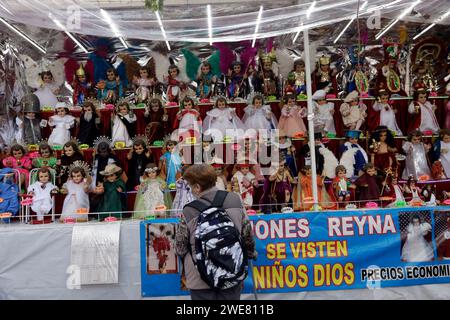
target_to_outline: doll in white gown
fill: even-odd
[[[424,238],[428,233],[432,231],[432,228],[430,224],[426,222],[421,222],[419,216],[414,216],[411,223],[407,226],[407,236],[406,241],[402,249],[402,253],[401,257],[403,261],[410,262],[418,262],[431,261],[434,257],[433,248],[429,242]]]
[[[432,105],[427,99],[427,95],[426,91],[419,89],[414,94],[414,101],[409,104],[408,111],[411,114],[416,115],[415,121],[411,123],[413,123],[413,127],[410,127],[410,129],[414,129],[422,131],[431,131],[435,134],[438,133],[440,128],[437,120],[435,115],[435,111],[436,106]]]
[[[262,95],[255,95],[252,100],[252,104],[247,106],[244,110],[245,114],[242,119],[246,127],[250,129],[261,130],[270,130],[278,128],[278,123],[271,109],[270,105],[264,105],[264,101]]]
[[[62,189],[66,196],[64,200],[61,217],[60,220],[64,220],[64,218],[69,217],[75,218],[79,220],[87,220],[90,205],[89,200],[89,193],[92,180],[86,171],[87,166],[81,162],[76,161],[69,170],[70,179],[63,185]],[[86,211],[81,214],[80,210]]]
[[[56,114],[50,117],[49,122],[48,121],[49,126],[54,127],[50,136],[49,135],[48,144],[52,146],[58,145],[63,146],[66,142],[70,141],[70,130],[73,126],[75,122],[75,117],[69,114],[68,113],[68,109],[64,102],[58,102],[55,107]]]
[[[372,107],[375,111],[380,111],[380,126],[386,126],[389,130],[394,131],[396,135],[401,136],[402,132],[399,127],[396,120],[394,108],[389,104],[388,99],[389,101],[389,96],[388,92],[383,89],[379,89],[379,100],[374,103]]]
[[[135,130],[134,129],[135,123],[137,120],[136,116],[130,110],[128,103],[120,103],[118,106],[118,111],[116,114],[112,114],[113,127],[112,128],[112,142],[114,146],[118,142],[125,143],[125,147],[131,147],[133,143],[132,138],[134,135]]]
[[[227,135],[233,138],[242,137],[246,128],[242,121],[238,118],[235,112],[235,109],[229,108],[227,105],[226,99],[220,96],[216,101],[215,108],[207,112],[207,115],[203,123],[203,129],[205,135],[211,135],[215,141],[222,141]]]
[[[421,133],[418,131],[414,131],[409,134],[408,139],[409,141],[405,142],[402,147],[406,154],[405,167],[402,175],[402,179],[407,180],[409,176],[413,176],[415,179],[419,179],[420,176],[425,176],[431,177],[431,171],[428,162],[427,158],[427,154],[429,147],[427,146],[421,141],[422,137]]]

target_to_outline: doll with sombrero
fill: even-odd
[[[217,189],[222,190],[227,190],[228,188],[228,183],[226,177],[224,173],[224,164],[223,160],[217,157],[214,157],[211,161],[211,165],[214,169],[217,175],[216,184]]]
[[[105,213],[99,215],[99,220],[103,220],[110,216],[117,218],[122,218],[122,211],[126,211],[126,204],[124,192],[126,192],[126,187],[124,181],[120,177],[123,170],[114,163],[112,164],[108,164],[100,174],[104,177],[104,181],[97,186],[94,191],[96,193],[102,195],[101,199],[97,208],[97,212]]]

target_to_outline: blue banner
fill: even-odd
[[[253,263],[253,268],[245,282],[244,293],[256,292],[261,293],[310,291],[317,290],[338,290],[419,285],[450,282],[450,220],[450,211],[445,207],[423,208],[409,208],[349,211],[339,211],[262,215],[250,217],[257,245],[258,258]],[[141,228],[142,278],[142,296],[163,296],[188,294],[190,292],[181,289],[181,265],[174,255],[173,245],[157,239],[159,233],[169,238],[174,233],[176,220],[167,219],[155,221],[143,222]],[[164,268],[158,268],[157,263],[150,264],[148,260],[158,260],[161,267],[164,263]],[[164,256],[173,254],[171,258]]]

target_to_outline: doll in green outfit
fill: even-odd
[[[46,167],[55,168],[57,161],[56,157],[54,156],[54,152],[52,148],[46,143],[41,143],[39,146],[38,152],[40,156],[34,159],[33,159],[32,163],[33,167],[37,168],[41,168]]]
[[[103,220],[110,216],[118,218],[121,218],[122,212],[126,211],[126,200],[124,192],[126,192],[126,187],[124,181],[120,177],[123,170],[115,164],[110,164],[105,167],[105,169],[99,173],[104,176],[104,182],[98,184],[94,191],[96,194],[104,194],[97,208],[97,212],[104,212],[105,214],[99,214],[99,220]]]
[[[141,219],[147,216],[155,215],[157,217],[166,217],[165,210],[158,210],[161,206],[165,206],[168,210],[171,206],[171,199],[169,193],[164,193],[163,191],[166,187],[166,182],[159,176],[160,170],[154,163],[149,163],[146,167],[144,174],[140,179],[141,183],[137,188],[137,193],[135,203],[133,219]]]

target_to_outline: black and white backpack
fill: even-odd
[[[218,191],[212,203],[208,205],[199,200],[194,201],[186,205],[200,211],[195,232],[195,255],[191,252],[193,261],[197,268],[203,281],[208,284],[211,288],[226,289],[234,287],[240,283],[246,278],[248,271],[247,253],[244,247],[241,235],[231,219],[222,207],[225,199],[228,193],[225,191]]]

